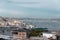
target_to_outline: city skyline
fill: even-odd
[[[39,18],[59,18],[60,16],[60,7],[59,3],[60,5],[60,0],[0,0],[0,16],[9,17],[18,17],[16,18],[22,17],[26,17]]]

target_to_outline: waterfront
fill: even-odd
[[[0,25],[0,27],[10,27],[11,26],[16,27],[20,27],[20,28],[22,27],[26,27],[27,24],[28,26],[31,25],[38,28],[48,28],[48,30],[60,30],[60,19],[43,19],[31,18],[8,18],[0,17],[0,22],[1,20]]]
[[[59,37],[60,37],[60,36],[57,35],[60,35],[59,33],[60,31],[60,20],[56,19],[57,20],[53,20],[49,19],[51,20],[46,19],[48,20],[42,19],[37,20],[39,19],[33,19],[33,21],[30,17],[29,21],[27,18],[27,20],[25,19],[21,20],[23,19],[10,18],[7,18],[7,19],[3,17],[4,18],[0,18],[0,32],[1,36],[0,34],[1,38],[4,38],[5,39],[4,35],[5,36],[8,38],[10,39],[8,40],[21,40],[19,39],[23,40],[27,40],[25,39],[32,40],[36,40],[34,39],[38,40],[36,39],[41,40],[45,40],[46,37],[46,40],[51,39],[51,37],[55,39],[58,37]],[[44,33],[45,32],[47,33]],[[47,37],[47,35],[48,35],[48,36]],[[49,38],[48,39],[48,37],[49,37]],[[58,39],[59,39],[60,38],[58,38]]]
[[[60,30],[60,21],[58,21],[58,19],[52,21],[47,19],[48,20],[42,19],[45,21],[37,20],[33,21],[35,20],[25,20],[26,24],[32,24],[36,26],[34,27],[44,28],[48,28],[50,30]]]

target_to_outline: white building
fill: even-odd
[[[30,40],[44,40],[43,37],[30,37]]]
[[[26,28],[29,29],[34,28],[34,25],[26,25]]]
[[[56,39],[56,34],[52,33],[43,33],[43,37],[49,38],[52,37],[54,39]]]
[[[6,35],[0,35],[0,39],[1,38],[9,40],[11,39],[11,37]]]
[[[26,24],[22,21],[24,20],[8,20],[8,22],[6,22],[10,25],[8,26],[20,27],[24,26]]]

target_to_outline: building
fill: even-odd
[[[8,20],[7,25],[8,26],[18,27],[21,28],[25,28],[26,26],[25,22],[22,20]]]
[[[56,34],[54,33],[45,32],[45,34],[43,31],[42,35],[43,33],[43,37],[45,37],[49,39],[52,39],[50,38],[55,39],[56,39]]]
[[[30,39],[28,40],[44,40],[43,37],[30,37]]]
[[[29,29],[36,27],[33,25],[26,25],[26,28]]]
[[[0,39],[12,40],[11,39],[11,37],[6,35],[1,35],[0,33]]]
[[[12,34],[13,32],[13,39],[15,40],[19,40],[17,39],[21,40],[20,39],[22,40],[27,39],[29,34],[28,33],[25,29],[20,29],[16,30],[13,30]]]
[[[60,32],[57,32],[56,35],[56,40],[60,40]]]

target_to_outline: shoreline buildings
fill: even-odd
[[[49,22],[49,23],[46,23],[48,22],[40,22],[40,20],[37,21],[33,19],[32,20],[30,19],[29,18],[27,22],[26,19],[24,20],[21,19],[21,20],[13,18],[6,18],[0,17],[0,35],[1,33],[0,37],[2,35],[10,36],[11,40],[16,40],[14,39],[19,40],[42,40],[46,38],[46,40],[52,39],[52,35],[54,35],[55,34],[50,33],[49,32],[49,31],[47,27],[47,31],[46,29],[45,31],[46,27],[40,27],[44,25],[44,26],[48,26],[48,24],[49,24],[50,24],[49,28],[51,25],[51,24],[54,25],[52,26],[56,25],[54,24],[56,22],[55,20],[54,23],[52,24],[52,23],[50,23],[50,22],[53,22],[50,20]],[[54,31],[56,32],[55,35],[56,34],[56,38],[59,39],[60,39],[60,36],[57,35],[58,32]],[[46,35],[50,36],[49,37],[48,39]],[[49,30],[52,31],[54,30]],[[41,21],[42,21],[42,20],[41,19]],[[44,23],[46,24],[43,24]],[[38,27],[38,25],[39,25],[39,26]],[[45,33],[44,34],[44,32],[45,32]],[[41,35],[41,33],[42,33],[42,34]],[[3,38],[3,37],[2,36],[2,38]]]

